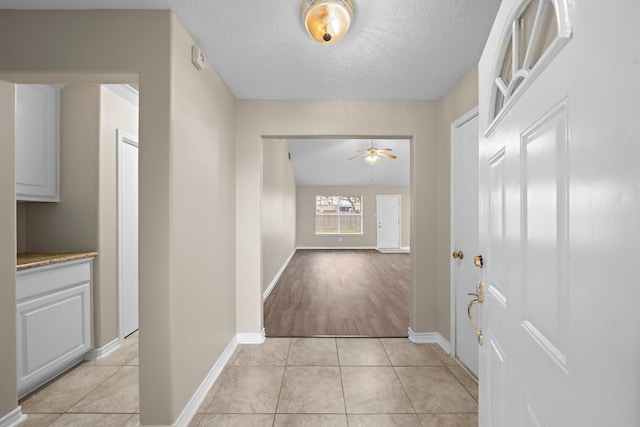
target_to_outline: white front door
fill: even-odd
[[[388,196],[386,195],[377,195],[377,249],[399,249],[400,246],[399,223],[400,195],[394,195]]]
[[[119,335],[121,339],[125,337],[138,329],[138,144],[136,139],[117,130],[117,157],[118,195],[118,256],[119,304],[120,308],[119,325]]]
[[[452,217],[451,272],[454,309],[454,322],[452,329],[455,335],[455,354],[477,377],[478,373],[478,362],[479,344],[468,319],[468,304],[473,297],[468,294],[476,292],[476,284],[480,278],[479,269],[474,267],[474,255],[478,255],[478,142],[479,138],[477,109],[475,109],[452,124]],[[478,323],[480,315],[480,306],[476,304],[471,310]]]
[[[480,110],[480,250],[485,262],[480,274],[485,287],[480,372],[479,420],[481,426],[640,426],[640,321],[637,314],[640,298],[637,265],[640,254],[640,78],[640,2],[633,0],[606,2],[599,0],[503,0],[479,66]]]

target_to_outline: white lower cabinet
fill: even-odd
[[[91,258],[18,271],[17,278],[17,347],[18,387],[19,395],[22,396],[79,361],[84,353],[91,349]]]

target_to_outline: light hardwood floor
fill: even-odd
[[[264,304],[265,330],[268,337],[348,336],[379,337],[407,337],[409,322],[409,253],[382,254],[375,250],[298,250],[283,273],[278,283]]]

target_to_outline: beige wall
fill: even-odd
[[[99,100],[100,92],[98,85],[75,86],[71,85],[63,88],[60,95],[60,203],[26,203],[26,249],[30,252],[83,251],[97,251],[98,202],[99,190],[98,177],[99,145],[98,147],[100,108]]]
[[[262,238],[262,285],[261,292],[264,293],[286,261],[292,254],[296,246],[296,188],[294,171],[292,162],[289,158],[289,147],[287,141],[283,139],[265,139],[263,145],[262,180],[261,228]]]
[[[171,372],[172,414],[176,415],[184,407],[235,334],[235,196],[235,100],[223,81],[211,67],[199,72],[191,63],[191,46],[195,43],[176,17],[172,15],[172,111],[170,157],[170,227],[171,231],[170,262],[171,287],[169,297],[172,308],[166,313],[172,317],[169,352]]]
[[[234,183],[234,98],[211,67],[198,73],[190,62],[192,40],[171,11],[32,11],[0,10],[0,79],[26,83],[120,83],[138,80],[140,85],[140,270],[140,403],[141,423],[145,425],[167,425],[174,422],[235,333],[235,305],[234,208],[235,202]],[[15,322],[11,320],[0,324],[3,351],[2,372],[10,373],[0,392],[0,408],[15,407]],[[2,316],[15,318],[15,248],[14,244],[10,253],[1,252],[0,266],[11,266],[11,277],[2,284],[10,299],[1,299]],[[0,187],[0,201],[12,200],[0,227],[6,227],[11,237],[16,235],[14,185]],[[14,181],[3,166],[4,183]],[[8,141],[4,141],[2,150],[10,150]]]
[[[338,137],[382,137],[411,139],[411,187],[412,191],[411,256],[411,328],[417,332],[432,332],[437,330],[436,299],[436,235],[438,225],[436,219],[437,177],[436,102],[340,101],[237,101],[236,153],[237,272],[237,322],[238,332],[258,333],[263,327],[261,288],[261,269],[260,218],[254,214],[260,209],[262,137],[302,137],[311,136]]]
[[[348,186],[341,186],[337,187],[298,187],[297,192],[297,247],[364,247],[373,248],[377,246],[376,199],[376,195],[401,195],[400,218],[400,243],[402,247],[410,247],[410,212],[411,200],[409,187],[387,187],[365,186],[352,187]],[[315,234],[315,199],[316,195],[357,195],[362,196],[363,226],[363,235],[324,236]]]
[[[452,250],[450,246],[451,227],[450,220],[451,211],[450,206],[451,179],[450,175],[451,149],[451,123],[468,111],[478,105],[478,69],[474,66],[438,103],[437,123],[438,129],[437,158],[438,167],[437,214],[438,229],[437,238],[438,249],[437,254],[437,331],[446,339],[451,341],[450,318],[451,314],[450,305],[450,254]]]
[[[0,81],[0,241],[4,242],[0,246],[0,385],[0,418],[17,408],[17,403],[16,331],[16,212],[14,166],[14,139],[15,85]]]

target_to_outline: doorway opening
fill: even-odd
[[[339,336],[408,337],[409,312],[411,188],[410,181],[410,140],[381,138],[310,138],[264,138],[263,143],[262,199],[261,226],[263,311],[266,336]],[[396,209],[383,209],[387,217],[379,219],[380,203],[395,199]],[[380,235],[381,220],[389,226],[395,222],[396,232]],[[382,154],[374,162],[369,159],[372,146]],[[394,239],[392,243],[379,243],[379,238]],[[379,196],[392,196],[389,200]]]

